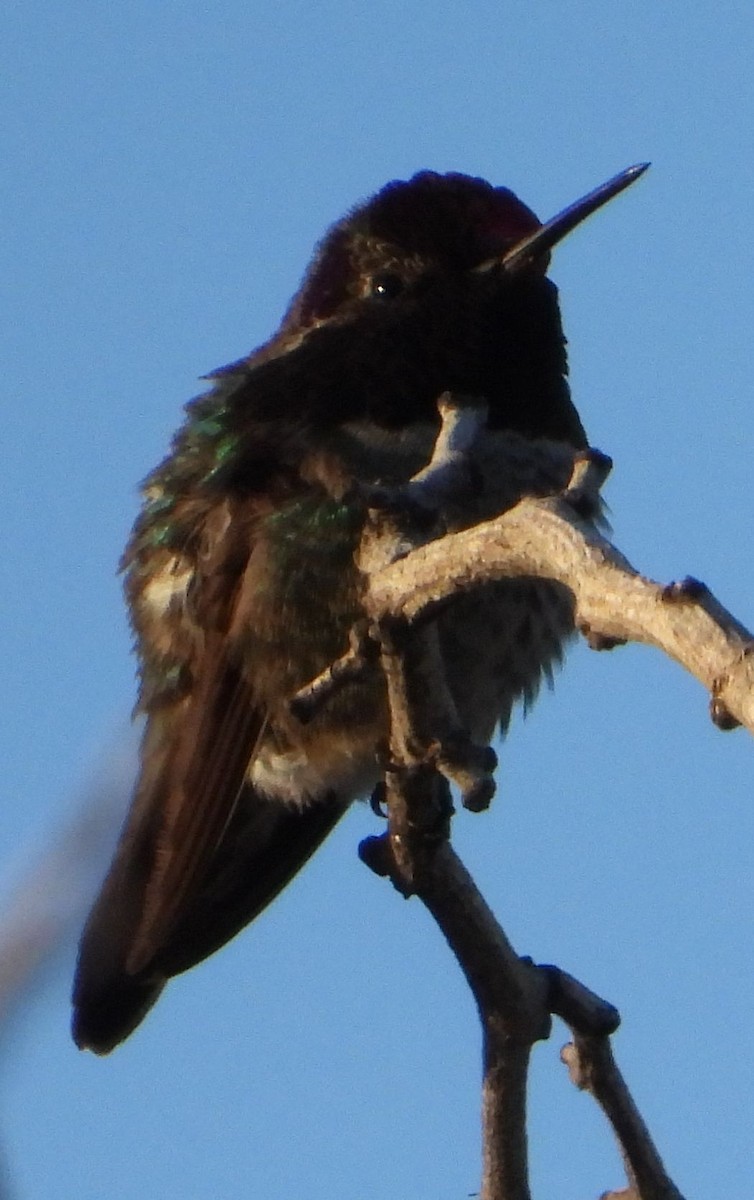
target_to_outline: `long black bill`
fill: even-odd
[[[629,167],[565,209],[541,227],[508,250],[500,261],[506,272],[515,273],[533,260],[541,257],[585,219],[611,199],[630,186],[648,169],[651,163],[641,163]]]

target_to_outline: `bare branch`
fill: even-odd
[[[477,1003],[483,1034],[483,1171],[481,1200],[529,1200],[526,1135],[526,1085],[531,1046],[550,1033],[551,1013],[560,1016],[571,1028],[574,1042],[562,1052],[576,1085],[591,1092],[613,1127],[623,1153],[629,1187],[604,1200],[683,1200],[668,1174],[612,1057],[609,1038],[621,1022],[616,1008],[556,966],[538,966],[518,956],[449,843],[451,805],[448,783],[457,785],[467,808],[485,807],[494,791],[492,750],[473,745],[461,725],[447,681],[434,616],[460,595],[506,579],[535,578],[559,583],[573,595],[574,625],[597,650],[636,640],[659,647],[694,674],[710,691],[713,720],[723,729],[742,723],[754,733],[754,638],[696,579],[664,586],[642,577],[600,531],[600,489],[612,465],[606,455],[484,430],[485,407],[446,395],[440,405],[442,427],[429,464],[400,488],[364,488],[359,497],[369,510],[358,558],[364,582],[363,605],[370,627],[355,629],[348,653],[296,696],[291,708],[307,720],[343,685],[374,671],[377,646],[390,714],[390,760],[383,789],[388,811],[388,834],[362,842],[360,855],[377,874],[389,877],[404,896],[416,894],[432,914],[461,966]]]
[[[477,587],[484,581],[529,577],[555,580],[573,592],[576,625],[597,648],[633,640],[658,647],[692,673],[710,691],[713,719],[724,729],[740,723],[754,734],[754,636],[721,605],[704,585],[692,579],[667,587],[641,576],[591,522],[581,519],[567,500],[560,497],[526,498],[502,515],[423,546],[386,567],[371,579],[367,606],[375,619],[414,623],[426,617],[452,597]]]
[[[630,1185],[630,1190],[607,1195],[631,1200],[683,1200],[682,1195],[667,1174],[658,1152],[614,1060],[608,1038],[576,1034],[573,1042],[562,1048],[561,1059],[568,1067],[571,1079],[578,1088],[589,1091],[605,1113],[618,1140]]]
[[[596,451],[571,457],[567,474],[549,495],[524,498],[501,515],[486,520],[497,479],[506,477],[506,455],[521,453],[515,439],[496,447],[499,475],[481,470],[481,489],[464,513],[457,489],[479,466],[473,417],[460,426],[450,397],[445,399],[442,430],[431,463],[397,494],[375,499],[362,545],[360,565],[368,581],[365,603],[380,650],[391,721],[390,768],[386,777],[388,835],[362,844],[362,856],[380,875],[388,875],[403,895],[418,894],[441,928],[466,977],[478,1007],[483,1034],[482,1134],[483,1152],[482,1200],[530,1200],[526,1137],[526,1085],[532,1043],[549,1035],[552,1012],[561,1016],[572,1028],[575,1042],[566,1055],[579,1085],[589,1089],[606,1112],[623,1151],[630,1186],[622,1200],[680,1200],[613,1060],[608,1039],[621,1020],[616,1009],[556,966],[540,967],[519,958],[448,842],[451,810],[447,780],[460,784],[465,804],[479,808],[490,798],[492,764],[464,739],[445,676],[435,623],[427,620],[456,595],[492,581],[525,576],[556,580],[574,594],[575,622],[596,648],[636,639],[660,646],[694,673],[712,690],[719,723],[725,725],[746,712],[741,677],[748,665],[749,634],[698,585],[690,582],[669,590],[642,578],[598,531],[599,489],[612,464]],[[534,443],[526,448],[539,467],[545,459],[556,477],[563,469],[562,448]],[[429,522],[412,522],[412,513],[429,499],[436,509],[434,538],[443,527],[452,531],[432,542]],[[467,468],[448,448],[459,428]],[[453,516],[444,509],[445,486],[452,488]]]

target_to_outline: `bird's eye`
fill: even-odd
[[[392,299],[401,293],[404,289],[404,282],[398,275],[391,273],[381,273],[372,277],[370,288],[370,294],[379,299]]]

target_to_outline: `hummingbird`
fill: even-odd
[[[355,484],[401,484],[426,463],[439,427],[437,399],[447,391],[486,401],[489,438],[501,435],[584,448],[586,434],[570,395],[557,289],[547,275],[550,249],[583,219],[636,180],[649,164],[639,164],[614,177],[544,224],[511,190],[468,175],[427,171],[387,185],[332,226],[321,242],[275,335],[253,353],[210,374],[208,392],[190,403],[167,456],[142,484],[143,503],[121,561],[137,652],[140,684],[137,711],[145,716],[139,775],[112,863],[81,937],[73,995],[73,1037],[80,1047],[107,1054],[137,1027],[169,979],[210,956],[266,908],[326,838],[352,801],[372,792],[385,770],[388,736],[386,702],[379,680],[350,683],[305,725],[296,721],[289,703],[297,691],[343,654],[360,610],[362,582],[356,560],[365,507],[353,501]],[[573,628],[572,608],[556,586],[524,580],[498,583],[460,600],[437,617],[447,681],[461,720],[475,740],[488,743],[516,702],[531,703],[541,679],[550,675]],[[525,472],[510,481],[512,503],[539,485]]]

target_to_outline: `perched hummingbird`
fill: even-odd
[[[82,936],[74,992],[73,1036],[79,1045],[106,1054],[135,1029],[168,980],[218,949],[271,902],[326,837],[352,800],[373,790],[384,769],[387,731],[384,695],[378,681],[350,685],[305,726],[293,719],[288,703],[295,692],[343,653],[360,610],[360,575],[355,563],[364,507],[353,500],[354,483],[403,483],[428,459],[438,427],[437,399],[445,390],[487,400],[490,430],[584,447],[586,434],[570,397],[556,287],[546,276],[550,248],[582,219],[635,180],[646,165],[630,168],[543,225],[511,191],[465,175],[424,172],[390,184],[329,229],[274,337],[251,355],[211,374],[211,391],[191,403],[167,457],[143,484],[143,504],[122,561],[140,668],[139,710],[146,715],[139,780],[113,861]],[[438,617],[448,681],[460,717],[475,740],[487,742],[518,699],[531,700],[572,629],[572,614],[561,592],[550,585],[515,580],[462,600]],[[533,484],[512,480],[513,502]]]

